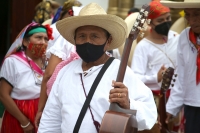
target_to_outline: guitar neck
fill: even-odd
[[[159,99],[159,105],[158,109],[160,117],[160,121],[162,125],[162,129],[164,130],[161,130],[161,133],[166,133],[166,129],[165,131],[166,128],[168,131],[168,127],[166,123],[165,124],[166,116],[166,92],[161,92],[161,97]]]
[[[129,38],[126,39],[126,41],[123,52],[121,60],[120,65],[118,72],[117,78],[116,81],[119,82],[123,82],[124,77],[126,70],[127,66],[130,53],[133,41],[133,35],[130,35]]]
[[[123,53],[120,64],[117,77],[116,81],[119,82],[123,82],[124,77],[128,61],[129,55],[130,55],[130,51],[132,46],[133,40],[133,36],[131,35],[128,36],[130,37],[126,39],[126,42],[124,48]],[[119,112],[120,110],[120,108],[116,108],[116,103],[111,103],[110,105],[110,109],[113,108],[113,110]]]

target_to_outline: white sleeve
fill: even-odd
[[[1,68],[0,77],[1,79],[5,79],[12,87],[16,86],[18,74],[15,66],[16,66],[15,62],[13,61],[16,60],[15,58],[11,57],[7,57],[4,61],[2,66]]]
[[[155,123],[157,119],[157,110],[153,96],[152,92],[151,91],[140,79],[135,76],[132,70],[128,67],[128,68],[126,71],[126,76],[124,81],[125,84],[128,88],[129,92],[130,104],[130,108],[134,110],[137,110],[136,117],[138,124],[138,130],[151,129]]]
[[[171,90],[169,98],[167,102],[166,107],[167,112],[175,116],[180,110],[183,105],[183,98],[184,98],[183,94],[183,90],[182,86],[184,81],[183,82],[184,76],[184,60],[183,56],[182,49],[183,46],[180,45],[183,45],[181,41],[181,37],[180,36],[179,41],[177,48],[177,67],[175,71],[178,75],[176,79],[176,82],[174,83],[174,87],[171,88]]]
[[[47,50],[46,52],[47,58],[50,58],[51,54],[53,54],[57,56],[63,60],[66,60],[68,57],[69,59],[70,53],[75,51],[75,46],[70,43],[60,35],[55,42],[53,46],[48,49]]]
[[[146,51],[146,50],[145,46],[140,43],[146,43],[142,41],[136,46],[136,47],[134,51],[134,55],[132,59],[131,69],[133,70],[136,75],[143,83],[147,84],[154,83],[158,83],[157,78],[157,74],[151,75],[146,75],[147,68],[148,64],[148,56],[147,56],[149,51]]]
[[[54,84],[50,93],[44,109],[42,115],[39,126],[38,131],[38,133],[61,133],[61,125],[62,121],[61,112],[61,106],[62,106],[58,96],[59,96],[59,91],[58,93],[59,87],[59,79],[61,78],[57,78]]]

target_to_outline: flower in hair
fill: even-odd
[[[49,40],[53,40],[55,38],[52,36],[53,30],[50,26],[49,24],[45,25],[44,25],[47,31],[47,35]]]

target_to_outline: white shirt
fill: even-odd
[[[174,86],[171,90],[170,96],[167,103],[166,108],[168,113],[175,115],[179,112],[181,108],[184,104],[187,105],[191,106],[200,107],[200,84],[198,85],[196,85],[196,70],[197,68],[196,63],[197,51],[196,49],[189,39],[189,28],[186,28],[180,35],[180,37],[177,49],[178,50],[177,57],[177,68],[175,72],[175,73],[179,75],[177,76],[176,81]]]
[[[53,35],[51,35],[55,38],[53,40],[49,40],[48,42],[48,46],[46,52],[46,57],[49,58],[50,58],[51,54],[53,54],[57,56],[63,60],[67,60],[65,59],[69,58],[71,52],[75,52],[75,46],[73,45],[64,38],[63,37],[58,31],[56,27],[56,23],[55,23],[51,25],[51,27],[53,30]]]
[[[80,74],[82,75],[83,79],[84,86],[86,90],[87,95],[89,91],[93,82],[103,65],[95,66],[88,70],[88,74],[84,77],[82,67],[82,61],[83,60],[79,59],[72,62],[60,70],[60,71],[53,86],[45,106],[40,123],[38,131],[40,133],[72,133],[76,122],[82,107],[86,98],[83,89],[81,81]],[[153,97],[152,93],[149,88],[142,83],[134,74],[132,70],[128,66],[125,74],[124,83],[129,90],[130,108],[137,111],[136,118],[138,122],[138,129],[150,129],[155,124],[157,117],[157,112],[155,103]],[[101,123],[103,117],[105,113],[109,108],[109,93],[112,88],[112,80],[116,79],[119,66],[120,62],[118,59],[115,59],[106,71],[101,80],[94,94],[90,104],[95,120]],[[95,133],[96,130],[90,113],[88,109],[87,111],[80,128],[79,133]]]
[[[40,95],[40,87],[42,86],[35,84],[36,80],[42,81],[42,77],[38,78],[38,74],[34,75],[34,73],[31,68],[20,61],[14,57],[7,57],[4,61],[4,62],[1,69],[0,76],[2,78],[6,79],[13,87],[13,89],[11,93],[11,97],[14,99],[23,100],[35,99],[39,97]]]
[[[176,65],[176,59],[177,47],[179,35],[176,33],[172,31],[169,31],[167,43],[161,44],[156,44],[152,42],[145,38],[140,41],[136,47],[134,51],[134,55],[132,59],[132,62],[131,67],[135,74],[152,90],[160,90],[160,86],[157,80],[157,74],[163,64],[166,68],[169,67],[173,67],[173,69]]]

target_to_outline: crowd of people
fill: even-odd
[[[36,15],[31,23],[24,27],[10,47],[0,67],[0,101],[4,107],[2,119],[1,133],[70,133],[74,132],[87,133],[93,133],[101,131],[102,120],[111,103],[115,103],[121,108],[128,111],[133,110],[137,111],[135,115],[138,131],[142,133],[152,133],[159,132],[163,128],[160,120],[158,106],[160,98],[160,90],[164,75],[168,67],[175,69],[174,73],[178,75],[175,80],[174,86],[170,86],[166,93],[167,100],[166,107],[166,123],[170,126],[172,120],[172,126],[168,129],[181,133],[200,133],[200,127],[198,126],[200,114],[200,98],[198,97],[200,93],[200,31],[200,0],[186,0],[182,2],[167,1],[163,0],[159,1],[155,0],[148,3],[150,10],[147,17],[148,21],[148,33],[144,38],[137,42],[130,66],[126,64],[121,64],[119,54],[113,54],[125,43],[130,31],[128,24],[121,18],[115,15],[107,14],[105,10],[96,3],[91,3],[83,6],[78,0],[67,0],[62,6],[53,0],[47,1],[42,1],[36,8]],[[185,17],[185,23],[188,27],[179,34],[175,31],[169,30],[172,24],[171,19],[170,8],[179,8],[184,9]],[[121,65],[125,65],[125,69],[123,82],[117,81]],[[128,13],[127,17],[131,17],[135,13],[139,14],[138,8],[132,8]],[[135,16],[132,21],[137,21]],[[85,107],[86,111],[82,111]]]

